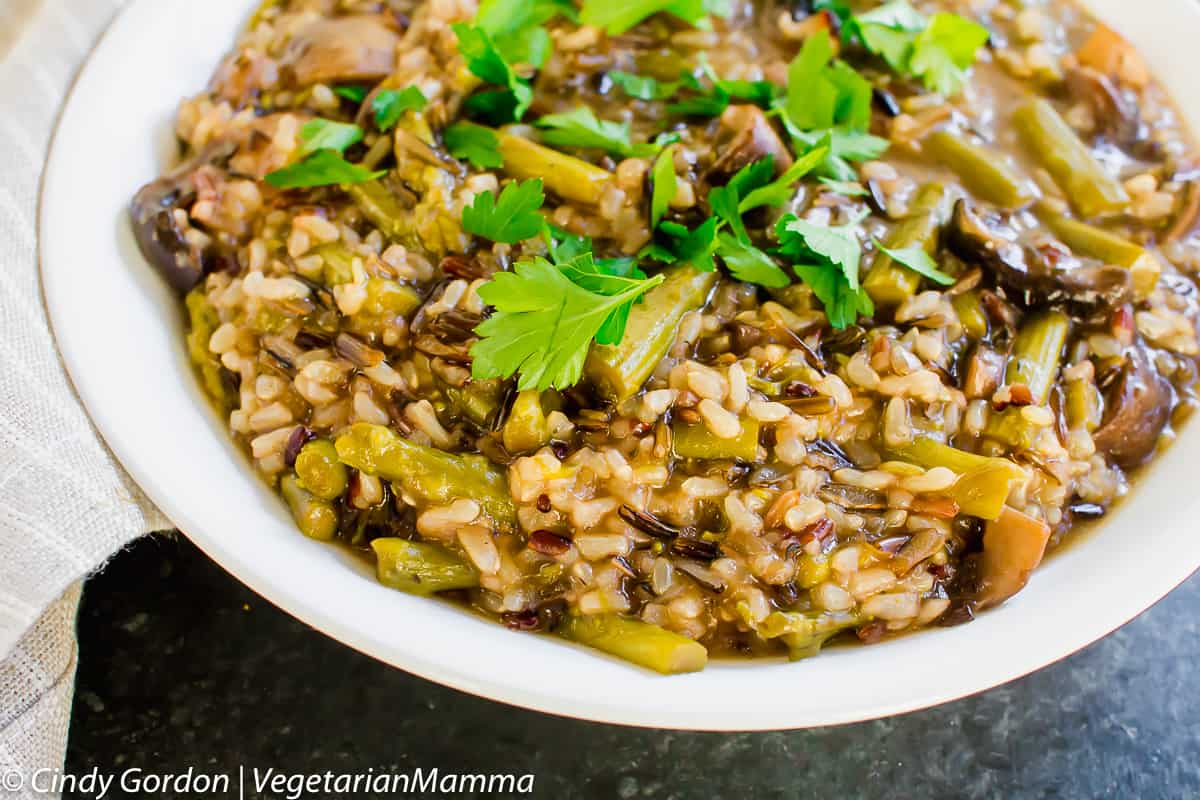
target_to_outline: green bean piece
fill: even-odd
[[[613,174],[590,163],[547,147],[506,129],[496,131],[500,153],[504,161],[503,168],[506,173],[520,179],[539,178],[543,180],[545,188],[564,199],[590,205],[598,205],[605,187],[614,180]]]
[[[966,134],[940,130],[929,135],[922,144],[923,151],[955,173],[970,192],[984,201],[1007,208],[1020,208],[1032,202],[1036,196],[1036,190],[1032,183],[1009,164],[1002,154],[985,145],[974,143]]]
[[[475,499],[498,526],[509,528],[515,524],[515,507],[507,486],[505,474],[481,455],[453,454],[404,440],[387,427],[358,422],[337,438],[336,447],[339,459],[345,464],[368,474],[388,480],[417,503],[428,504],[445,504],[459,498]]]
[[[919,188],[908,216],[891,229],[884,243],[888,249],[895,250],[921,246],[931,257],[936,253],[940,229],[947,217],[949,194],[943,185],[932,183]],[[863,286],[876,306],[895,307],[915,295],[922,279],[920,274],[897,263],[888,255],[878,252],[863,282]]]
[[[364,216],[391,240],[403,239],[412,233],[412,214],[406,211],[384,184],[377,180],[347,185],[345,189]]]
[[[415,595],[427,596],[443,591],[478,587],[478,576],[473,567],[457,554],[438,544],[386,537],[374,539],[370,544],[376,555],[378,581],[386,586]]]
[[[789,658],[794,661],[817,655],[823,644],[838,633],[858,626],[867,620],[855,613],[843,612],[784,612],[776,611],[768,615],[758,628],[758,633],[766,639],[778,638],[786,644],[789,650]]]
[[[703,307],[717,279],[716,272],[699,272],[686,264],[666,269],[664,282],[645,294],[642,302],[634,305],[630,312],[624,336],[620,344],[615,346],[593,345],[585,364],[585,375],[606,398],[618,404],[635,395],[661,362],[674,343],[680,322],[686,313]]]
[[[1025,148],[1050,174],[1077,212],[1086,218],[1122,211],[1128,204],[1130,199],[1121,182],[1107,173],[1104,168],[1093,156],[1087,146],[1047,100],[1038,98],[1017,109],[1013,116],[1013,121]]]
[[[1035,405],[1045,404],[1057,375],[1070,324],[1067,316],[1060,311],[1050,310],[1027,319],[1018,332],[1007,368],[1006,381],[1007,385],[1022,384],[1028,387]],[[1016,450],[1026,450],[1032,446],[1036,430],[1023,416],[1019,407],[1011,407],[991,416],[984,432],[985,437],[998,441]]]
[[[971,290],[954,296],[951,302],[968,337],[974,340],[981,340],[986,336],[989,330],[989,324],[987,315],[982,306],[979,291]]]
[[[534,451],[548,443],[550,438],[549,424],[541,402],[541,393],[536,390],[526,390],[518,393],[501,431],[502,442],[509,453],[516,454]]]
[[[674,450],[677,457],[708,460],[733,459],[751,462],[756,461],[758,449],[759,423],[753,419],[740,419],[741,431],[737,437],[728,439],[719,438],[704,424],[689,425],[678,420],[673,421],[672,427]]]
[[[209,342],[220,322],[217,313],[208,300],[202,283],[186,294],[185,303],[189,318],[189,330],[186,336],[186,342],[188,354],[201,379],[202,386],[211,399],[223,409],[231,408],[232,400],[222,379],[222,365],[217,356],[209,349]]]
[[[1156,287],[1162,270],[1161,260],[1153,252],[1117,234],[1058,213],[1045,204],[1038,204],[1036,209],[1039,219],[1065,244],[1078,255],[1096,259],[1111,264],[1128,268],[1131,274],[1136,298],[1141,301],[1148,297]]]
[[[588,646],[638,665],[666,675],[700,671],[706,666],[708,654],[704,646],[689,638],[648,623],[614,614],[572,615],[566,617],[556,630],[557,634],[571,641]]]
[[[295,475],[289,474],[281,479],[280,490],[290,509],[297,526],[303,534],[313,539],[325,541],[332,539],[337,532],[339,520],[337,511],[332,504],[318,497],[301,486]]]
[[[347,469],[339,460],[335,445],[327,439],[314,439],[303,446],[295,461],[295,470],[300,486],[323,500],[333,500],[344,494],[348,486],[349,478]]]

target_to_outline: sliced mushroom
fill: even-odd
[[[709,182],[721,184],[742,168],[769,155],[773,157],[776,174],[781,173],[791,166],[792,159],[786,147],[761,109],[753,105],[731,105],[721,115],[716,151],[721,154],[708,172]]]
[[[997,520],[986,523],[983,539],[983,552],[978,556],[977,571],[977,608],[982,609],[997,605],[1015,594],[1026,585],[1030,575],[1042,560],[1050,534],[1050,528],[1046,523],[1006,506]]]
[[[1171,384],[1159,374],[1145,350],[1138,348],[1133,350],[1107,394],[1104,420],[1093,436],[1096,448],[1124,468],[1131,468],[1144,462],[1154,451],[1161,433],[1168,421],[1173,401]]]
[[[1163,241],[1172,242],[1186,238],[1195,230],[1200,213],[1200,183],[1196,178],[1187,181],[1182,193],[1182,200],[1167,229],[1163,235]]]
[[[970,399],[989,398],[994,394],[1002,382],[1006,360],[1005,354],[983,343],[978,343],[969,357],[963,387],[964,394]]]
[[[154,181],[143,186],[135,195],[130,206],[130,216],[136,240],[143,255],[177,291],[187,292],[225,261],[212,238],[193,224],[187,212],[197,196],[195,177],[198,171],[226,162],[235,149],[232,144],[221,142],[210,146]]]
[[[1073,97],[1087,104],[1091,111],[1098,131],[1105,133],[1116,142],[1123,145],[1129,145],[1138,139],[1140,124],[1136,106],[1129,102],[1109,77],[1091,67],[1079,66],[1066,72],[1066,87]]]
[[[306,86],[318,83],[330,83],[380,80],[393,72],[400,36],[386,24],[384,18],[370,15],[353,15],[341,17],[318,19],[302,27],[289,42],[282,59],[283,65],[289,69],[297,85]]]
[[[986,215],[976,210],[964,198],[956,202],[946,236],[947,247],[961,258],[991,270],[997,281],[1027,306],[1066,301],[1082,313],[1108,310],[1129,301],[1133,295],[1132,277],[1127,269],[1114,265],[1086,265],[1079,262],[1064,245],[1055,241],[1046,241],[1033,245],[1022,244],[1016,232],[994,215]]]

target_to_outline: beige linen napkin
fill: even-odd
[[[43,308],[37,258],[37,199],[43,164],[59,109],[83,59],[125,0],[0,0],[0,776],[13,769],[27,776],[39,767],[62,768],[76,663],[75,620],[82,579],[135,536],[171,526],[120,469],[89,422],[62,367]],[[12,791],[0,786],[0,797],[34,797],[29,790]],[[70,231],[46,231],[42,235],[70,235]]]

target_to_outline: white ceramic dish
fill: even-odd
[[[1107,523],[1084,543],[1045,565],[1021,595],[966,627],[936,629],[869,648],[835,648],[808,662],[714,663],[702,673],[666,679],[549,638],[515,634],[457,609],[385,589],[345,552],[301,537],[280,502],[257,480],[202,397],[184,354],[178,301],[141,258],[129,231],[124,207],[135,190],[165,167],[172,147],[171,124],[178,100],[202,87],[250,11],[252,0],[135,0],[115,22],[87,64],[62,115],[44,180],[40,225],[45,296],[63,356],[80,395],[110,447],[149,496],[204,551],[259,594],[318,629],[359,650],[431,680],[493,699],[556,714],[632,725],[729,730],[789,728],[836,724],[900,713],[968,695],[1034,671],[1098,639],[1146,609],[1200,566],[1199,497],[1190,480],[1200,467],[1200,425],[1193,424]],[[1190,56],[1200,35],[1200,7],[1192,0],[1091,0],[1093,9],[1138,45],[1200,131],[1200,85]]]

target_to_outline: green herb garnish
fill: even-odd
[[[828,142],[821,142],[813,149],[796,159],[788,169],[777,179],[751,189],[743,194],[738,203],[738,214],[744,214],[753,209],[762,206],[776,207],[785,204],[795,196],[794,185],[826,160],[830,151]]]
[[[660,82],[652,78],[621,71],[615,70],[607,73],[610,80],[628,96],[632,98],[648,101],[662,100],[674,95],[680,86],[681,82]]]
[[[651,171],[652,181],[651,210],[651,227],[656,228],[668,209],[677,192],[677,183],[674,162],[674,150],[668,146],[657,157]]]
[[[905,0],[895,0],[865,13],[848,18],[843,34],[849,39],[857,38],[867,50],[879,56],[897,73],[920,79],[927,89],[949,96],[956,94],[962,87],[979,48],[987,42],[990,34],[986,28],[973,21],[952,13],[936,13],[928,21]]]
[[[477,169],[489,169],[501,167],[504,160],[499,149],[499,141],[494,131],[485,127],[463,122],[458,122],[448,127],[442,135],[446,148],[454,158],[467,160]]]
[[[874,312],[873,304],[858,280],[861,257],[861,245],[853,229],[861,219],[854,220],[846,225],[835,227],[820,226],[788,214],[778,222],[776,230],[780,243],[779,253],[788,257],[797,276],[809,286],[824,306],[827,318],[834,328],[843,328],[855,322],[859,314],[869,315]]]
[[[503,58],[511,64],[529,64],[537,68],[542,67],[552,51],[552,40],[543,25],[560,14],[572,19],[577,18],[573,5],[565,0],[484,0],[480,3],[474,22],[491,37]]]
[[[582,254],[563,269],[542,258],[516,262],[512,272],[500,272],[478,290],[481,299],[496,310],[474,330],[481,338],[471,347],[473,378],[480,380],[518,375],[517,389],[569,388],[579,381],[591,342],[601,335],[611,342],[614,334],[623,333],[624,323],[611,320],[614,314],[663,281],[662,275],[644,280],[599,275],[589,254]],[[582,279],[602,281],[612,294],[588,290],[568,277],[568,271]]]
[[[266,175],[264,179],[271,186],[282,189],[307,188],[327,185],[361,183],[381,177],[385,171],[375,172],[346,161],[340,153],[363,139],[363,131],[356,125],[319,118],[306,122],[299,132],[300,146],[298,153],[302,160]]]
[[[683,225],[670,221],[661,222],[658,229],[670,239],[668,244],[652,244],[639,253],[639,257],[645,257],[666,263],[679,263],[688,264],[699,271],[706,272],[715,270],[713,258],[718,246],[718,236],[719,220],[715,217],[710,217],[694,229],[689,229]]]
[[[538,212],[545,200],[541,178],[524,181],[512,181],[505,186],[498,197],[491,191],[486,191],[478,195],[471,206],[464,208],[462,214],[463,227],[466,231],[492,241],[513,244],[539,235],[545,225],[544,219]]]
[[[519,77],[511,65],[500,52],[487,32],[480,27],[463,23],[455,23],[451,27],[458,37],[458,49],[466,61],[469,70],[485,82],[503,88],[477,93],[468,98],[464,105],[468,112],[496,123],[519,121],[532,101],[532,89],[527,81]]]
[[[626,0],[622,3],[611,0],[584,0],[579,19],[585,24],[602,28],[610,35],[622,34],[646,19],[660,12],[668,13],[696,27],[707,28],[709,23],[707,18],[709,14],[726,17],[732,13],[732,7],[728,0]]]
[[[827,31],[822,30],[807,38],[799,53],[789,66],[787,95],[776,103],[776,110],[800,153],[818,146],[828,136],[829,155],[819,169],[825,176],[844,181],[856,179],[857,175],[848,162],[878,158],[888,147],[888,141],[868,133],[871,115],[871,84],[846,63],[833,60],[833,44]]]
[[[821,176],[818,180],[824,185],[834,192],[848,198],[863,197],[869,196],[868,190],[860,183],[856,181],[841,181]]]
[[[302,157],[323,150],[331,150],[341,153],[354,144],[362,140],[364,133],[358,125],[319,118],[306,122],[300,129],[299,138],[301,145],[299,153]]]
[[[735,236],[722,231],[718,236],[718,246],[716,251],[729,271],[736,279],[770,288],[781,288],[792,283],[792,278],[767,254],[757,247],[742,241]]]
[[[303,161],[270,173],[265,176],[265,182],[278,189],[305,188],[328,185],[361,183],[382,177],[387,171],[372,171],[346,161],[341,155],[332,150],[319,150]]]
[[[620,123],[598,119],[590,108],[582,106],[568,112],[540,117],[535,123],[542,131],[540,135],[543,142],[556,147],[588,149],[599,149],[621,158],[642,157],[654,154],[659,149],[655,144],[643,143],[633,144],[630,140],[630,126],[628,122]]]
[[[401,90],[387,89],[379,91],[372,100],[371,106],[376,124],[379,130],[385,132],[394,127],[406,111],[411,110],[421,111],[429,102],[422,92],[414,85]]]
[[[897,249],[889,249],[876,239],[875,243],[878,250],[887,255],[895,262],[923,276],[940,285],[947,286],[954,284],[956,280],[951,276],[939,270],[936,263],[932,258],[922,247],[914,246]]]
[[[338,95],[356,104],[361,104],[369,92],[369,88],[364,86],[356,85],[341,86],[334,87],[333,91]]]

